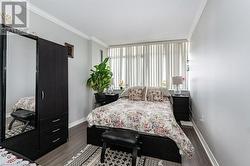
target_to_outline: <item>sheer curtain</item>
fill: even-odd
[[[171,80],[172,76],[183,76],[184,80],[184,84],[182,86],[183,89],[187,89],[188,85],[187,76],[187,64],[189,48],[189,43],[186,41],[175,41],[173,42],[163,42],[151,43],[128,45],[114,46],[109,48],[108,53],[109,58],[110,56],[110,64],[113,74],[113,83],[115,87],[119,87],[119,83],[122,79],[126,86],[136,86],[140,85],[151,86],[166,86],[171,89],[172,85]]]

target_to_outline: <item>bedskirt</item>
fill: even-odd
[[[148,135],[140,133],[139,132],[140,138],[140,140],[142,144],[141,147],[141,154],[145,156],[153,157],[157,158],[174,162],[181,163],[181,157],[178,146],[177,145],[173,140],[169,138],[152,135]],[[87,144],[90,144],[98,146],[102,146],[101,134],[111,128],[106,128],[94,126],[87,128]],[[121,149],[126,151],[128,150],[126,149]],[[118,147],[113,147],[116,148]]]

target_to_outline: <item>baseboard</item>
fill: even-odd
[[[192,118],[193,127],[202,145],[205,150],[206,154],[208,155],[209,159],[211,162],[213,166],[219,166],[219,165],[215,157],[209,147],[205,140],[200,131],[196,125],[193,119]]]
[[[86,121],[86,120],[85,116],[84,118],[82,118],[76,121],[69,123],[69,128],[71,128],[80,124]]]

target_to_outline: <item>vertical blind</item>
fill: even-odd
[[[189,43],[186,41],[176,41],[172,42],[164,42],[150,43],[129,45],[125,45],[110,47],[108,50],[108,55],[110,59],[110,64],[113,74],[113,84],[115,87],[119,87],[119,82],[122,80],[127,87],[132,86],[166,86],[171,89],[173,88],[171,81],[172,76],[183,76],[184,80],[182,87],[183,89],[187,89],[188,85],[187,76],[187,64],[189,48]]]

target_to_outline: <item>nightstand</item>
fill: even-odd
[[[113,93],[115,94],[105,94],[105,98],[104,98],[98,102],[95,103],[95,107],[97,107],[105,105],[113,102],[119,99],[119,94],[117,93]]]
[[[174,91],[170,90],[171,97],[172,99],[173,109],[174,115],[176,119],[177,122],[182,121],[190,121],[190,117],[191,103],[190,92],[188,91],[182,91],[181,94],[174,94]]]
[[[105,101],[104,105],[107,104],[111,103],[117,100],[118,100],[119,96],[119,94],[105,94]]]

